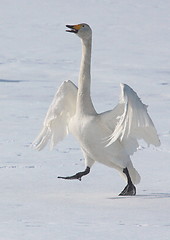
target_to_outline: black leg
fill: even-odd
[[[119,195],[120,196],[131,196],[136,195],[136,188],[133,184],[129,174],[129,172],[127,168],[125,168],[124,167],[123,172],[126,176],[127,178],[127,183],[128,183],[127,185]]]
[[[77,179],[81,181],[82,176],[87,175],[90,171],[90,167],[88,167],[84,170],[86,171],[76,173],[75,175],[71,176],[64,177],[58,176],[58,178],[70,180]]]

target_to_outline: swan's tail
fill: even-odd
[[[131,179],[134,185],[135,184],[139,184],[141,179],[140,175],[139,174],[135,168],[133,167],[132,162],[128,167],[128,169]]]
[[[139,174],[135,168],[134,169],[133,165],[131,161],[128,165],[128,167],[127,167],[132,181],[135,185],[140,183],[141,178]],[[123,169],[118,169],[121,175],[125,180],[126,181],[127,181],[127,177],[126,176],[123,172]]]

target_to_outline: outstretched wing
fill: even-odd
[[[43,125],[43,127],[40,133],[34,141],[33,144],[37,150],[40,150],[44,148],[48,142],[49,140],[50,142],[51,148],[60,141],[68,134],[68,124],[71,118],[75,113],[76,109],[77,91],[77,87],[70,81],[64,81],[61,85],[56,93],[52,102],[47,112]]]
[[[122,92],[120,102],[117,106],[116,108],[117,113],[121,113],[121,115],[117,115],[117,122],[113,131],[113,132],[109,138],[109,143],[106,145],[110,145],[113,143],[117,140],[119,140],[124,146],[126,150],[129,154],[133,154],[137,149],[139,145],[137,140],[139,139],[143,139],[148,145],[152,144],[156,146],[160,146],[160,141],[157,135],[157,133],[153,123],[147,111],[147,106],[143,104],[137,95],[133,90],[132,88],[125,84],[121,84],[121,90]],[[114,115],[115,111],[116,110],[112,110]],[[108,114],[111,115],[111,113]]]

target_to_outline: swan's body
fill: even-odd
[[[147,112],[147,108],[140,100],[135,92],[127,85],[121,83],[121,88],[122,92],[120,102],[113,110],[99,114],[97,114],[92,103],[90,92],[90,88],[91,78],[90,74],[91,56],[92,32],[88,24],[78,24],[80,25],[68,26],[71,30],[69,31],[75,33],[82,39],[82,56],[79,79],[78,82],[78,88],[70,81],[66,81],[60,86],[48,111],[44,122],[44,126],[40,134],[35,141],[36,149],[41,150],[50,139],[52,147],[61,140],[69,133],[75,136],[80,144],[85,160],[86,170],[69,177],[59,177],[66,179],[81,179],[82,176],[88,174],[95,161],[99,162],[116,169],[126,177],[128,184],[121,194],[122,195],[135,195],[136,192],[134,184],[140,183],[140,176],[133,166],[130,157],[138,148],[138,139],[143,139],[149,144],[157,146],[161,145],[152,121]]]

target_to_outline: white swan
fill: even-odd
[[[75,136],[80,144],[85,160],[85,171],[76,174],[72,176],[64,177],[58,177],[65,179],[77,179],[81,180],[81,177],[89,173],[92,166],[96,161],[118,170],[126,178],[127,184],[123,191],[118,195],[136,195],[136,189],[134,185],[140,183],[140,176],[132,164],[130,157],[138,148],[138,139],[144,139],[148,145],[152,144],[156,146],[161,145],[152,121],[147,112],[147,107],[140,100],[136,93],[127,84],[121,84],[121,97],[119,103],[113,110],[98,114],[95,110],[91,100],[90,89],[91,78],[90,74],[91,56],[92,31],[88,24],[71,25],[65,25],[69,28],[68,32],[73,32],[81,38],[82,44],[82,55],[80,71],[78,83],[78,88],[70,81],[64,81],[59,88],[50,106],[46,116],[42,130],[34,142],[35,147],[39,150],[43,149],[50,139],[52,147],[60,141],[69,133]]]

